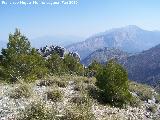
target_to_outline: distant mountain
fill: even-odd
[[[60,46],[64,47],[69,45],[75,43],[82,41],[83,41],[84,38],[80,37],[72,36],[45,36],[37,38],[33,39],[29,39],[30,43],[31,41],[31,46],[36,47],[34,48],[38,48],[43,47],[47,45],[48,46],[54,45],[55,46]],[[5,48],[8,42],[9,41],[4,41],[0,40],[0,49]]]
[[[121,60],[120,62],[127,70],[129,75],[129,79],[142,83],[143,83],[155,86],[160,79],[160,45],[157,45],[157,46],[143,52],[136,55],[133,55],[124,60]]]
[[[92,53],[87,57],[80,62],[85,65],[86,66],[87,66],[93,62],[95,60],[100,63],[102,63],[102,64],[107,62],[109,60],[115,58],[119,60],[123,59],[129,56],[128,55],[126,52],[124,52],[121,50],[113,48],[108,48],[104,47],[106,48],[96,50],[96,51]]]
[[[146,50],[160,43],[160,31],[147,31],[140,28],[136,26],[132,25],[121,28],[111,29],[111,30],[101,33],[100,33],[89,38],[82,42],[77,43],[67,46],[67,48],[69,51],[78,52],[80,55],[82,60],[88,56],[88,55],[97,50],[106,47],[111,48],[115,48],[120,49],[126,52],[131,53],[135,53],[140,52],[144,50]]]
[[[33,47],[39,48],[44,46],[46,45],[51,46],[49,45],[54,45],[63,46],[64,47],[77,42],[83,41],[83,38],[74,36],[43,36],[38,38],[32,39],[30,41]]]

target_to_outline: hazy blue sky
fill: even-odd
[[[79,5],[63,5],[51,6],[47,5],[43,6],[42,5],[38,6],[32,5],[33,6],[11,5],[0,5],[0,40],[7,39],[10,32],[13,32],[16,27],[20,28],[27,36],[31,38],[35,38],[40,36],[51,35],[72,35],[77,36],[86,37],[98,32],[102,32],[106,30],[111,28],[124,26],[129,25],[136,25],[148,30],[160,30],[160,0],[79,0]],[[7,0],[9,1],[18,1],[20,0]],[[55,0],[48,0],[51,1],[57,1]],[[28,0],[22,0],[27,2]],[[41,1],[43,0],[36,0]]]

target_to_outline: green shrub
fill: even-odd
[[[62,93],[58,90],[50,90],[46,92],[47,98],[49,100],[54,101],[52,102],[57,102],[61,101],[63,97]]]
[[[97,75],[99,71],[101,71],[103,68],[101,64],[94,60],[88,67],[88,71],[87,75],[88,77],[92,77]]]
[[[85,104],[87,104],[88,100],[89,99],[85,96],[74,96],[76,97],[72,97],[70,101],[70,102],[74,103],[78,105]]]
[[[52,57],[49,57],[48,61],[47,59],[47,66],[50,72],[50,74],[54,74],[61,75],[65,72],[64,67],[63,59],[57,54],[55,53],[50,56]]]
[[[66,88],[64,87],[66,87],[68,82],[59,80],[55,80],[55,84],[59,86],[58,87]]]
[[[4,75],[4,69],[1,65],[0,63],[0,80],[2,80]]]
[[[85,90],[85,84],[84,86],[83,81],[77,80],[79,81],[74,81],[74,89],[75,91],[84,92]]]
[[[92,85],[88,85],[86,89],[88,93],[88,95],[92,98],[96,100],[100,103],[102,104],[106,103],[106,99],[103,91],[97,88],[95,85],[91,84]]]
[[[142,101],[137,97],[132,97],[132,99],[130,101],[130,105],[133,107],[140,107],[142,103]]]
[[[99,94],[97,87],[93,85],[88,85],[86,89],[88,91],[89,95],[95,99],[98,98]]]
[[[68,54],[67,53],[64,57],[63,61],[64,63],[64,68],[66,72],[66,73],[78,75],[83,75],[84,73],[84,68],[82,64],[81,65],[79,59],[74,58],[72,55]]]
[[[155,99],[156,101],[154,102],[159,103],[160,103],[160,95],[158,94],[159,95],[155,95]]]
[[[29,86],[24,84],[22,84],[16,88],[12,91],[11,90],[10,97],[11,98],[18,99],[23,97],[26,98],[27,98],[31,96],[31,92]]]
[[[99,71],[98,75],[96,76],[97,80],[96,84],[98,88],[104,92],[105,100],[107,102],[111,103],[112,105],[121,107],[125,104],[126,104],[130,101],[132,96],[131,95],[129,92],[128,80],[128,76],[126,70],[122,69],[124,68],[118,64],[113,60],[110,60],[106,66],[103,70]]]

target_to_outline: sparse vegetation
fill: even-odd
[[[41,86],[52,86],[54,84],[54,80],[46,79],[47,80],[42,80],[36,85]]]
[[[51,86],[55,85],[63,88],[67,86],[68,82],[58,78],[52,80],[50,79],[42,80],[36,85],[41,86]]]
[[[90,106],[82,105],[80,106],[74,105],[70,108],[66,109],[65,115],[64,118],[66,120],[95,120],[94,114],[91,112],[91,107]]]
[[[81,91],[82,87],[80,84],[76,84],[74,88],[75,91]]]
[[[148,99],[152,99],[152,98],[154,94],[154,92],[152,88],[146,85],[138,84],[135,82],[130,82],[129,85],[129,90],[134,93],[135,93],[139,96],[140,100],[144,101],[148,101]]]
[[[71,98],[70,102],[74,103],[78,105],[84,104],[88,103],[89,98],[87,98],[87,97],[83,95],[84,96],[76,96],[72,98]]]
[[[32,103],[26,107],[27,108],[19,113],[17,118],[15,119],[20,120],[56,120],[56,111],[55,113],[54,109],[50,109],[46,107],[45,106],[43,103],[39,102],[35,103],[37,102],[34,102]]]
[[[153,113],[157,112],[157,106],[155,105],[151,105],[149,106],[148,106],[147,110]]]
[[[141,106],[142,102],[138,97],[135,96],[134,95],[130,101],[130,105],[133,107],[137,107]]]
[[[109,120],[122,118],[119,113],[122,112],[124,116],[128,114],[135,114],[140,116],[143,112],[143,111],[140,106],[146,107],[145,110],[151,114],[155,114],[156,111],[157,113],[157,107],[156,109],[157,104],[149,105],[145,104],[145,102],[139,99],[139,96],[134,96],[130,101],[130,105],[129,109],[131,109],[131,112],[126,109],[122,109],[122,110],[116,107],[112,107],[104,102],[106,98],[103,92],[92,83],[84,82],[85,76],[83,79],[79,79],[83,77],[73,76],[61,76],[61,79],[57,76],[51,76],[53,77],[47,80],[60,81],[66,81],[68,82],[67,87],[61,88],[63,87],[57,86],[55,82],[51,85],[49,86],[35,86],[37,88],[35,92],[33,90],[32,97],[26,98],[28,100],[34,99],[34,102],[28,105],[23,109],[16,116],[19,118],[16,120],[23,120],[21,119],[28,120],[81,120],[95,120],[100,117],[104,119],[109,119]],[[75,85],[79,85],[80,89],[79,91],[75,90]],[[103,110],[103,115],[101,115],[97,114]],[[21,97],[16,97],[19,101]],[[34,83],[29,83],[33,86],[34,86]],[[94,78],[90,78],[90,80],[94,80]],[[137,113],[133,113],[137,111],[135,110],[139,111]],[[20,84],[14,84],[17,86]],[[78,81],[79,82],[75,82],[74,80]],[[41,94],[39,97],[39,93]],[[37,90],[38,88],[39,92]],[[40,102],[37,101],[42,101]]]
[[[30,97],[31,96],[31,92],[30,87],[26,84],[20,84],[18,87],[14,88],[12,92],[10,94],[10,98],[18,99],[23,97],[26,98]]]
[[[65,88],[67,86],[68,82],[66,81],[59,80],[55,80],[55,84],[60,87]]]
[[[63,97],[62,93],[58,90],[50,90],[46,92],[47,98],[49,100],[54,101],[52,102],[57,102],[61,101]]]

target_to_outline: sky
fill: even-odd
[[[20,5],[2,5],[2,1],[12,2],[16,2],[21,0],[0,0],[0,40],[7,40],[9,34],[14,32],[15,28],[19,28],[27,37],[31,38],[35,38],[43,36],[76,36],[85,38],[97,33],[105,31],[112,28],[122,27],[128,25],[136,25],[144,29],[149,30],[160,30],[160,0],[78,0],[78,4],[74,5],[26,5],[28,6]],[[59,0],[36,0],[39,2],[43,1],[48,2],[53,2]],[[33,0],[22,0],[28,2]],[[65,0],[63,1],[69,1]]]

